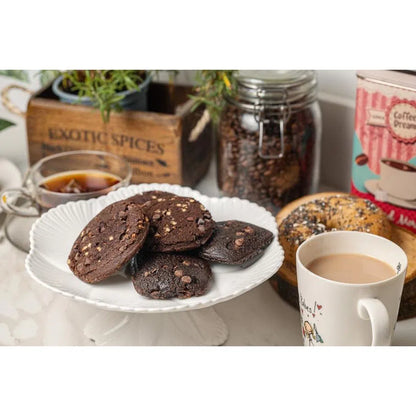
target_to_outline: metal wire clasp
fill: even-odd
[[[268,106],[266,115],[266,107],[262,98],[264,96],[264,92],[259,91],[258,95],[260,102],[259,104],[255,104],[255,108],[254,117],[259,126],[259,138],[258,155],[264,159],[274,159],[283,158],[285,149],[284,138],[284,131],[286,122],[290,119],[290,107],[286,100],[280,105]],[[280,139],[280,153],[277,155],[267,155],[263,153],[264,125],[272,122],[268,117],[275,117],[279,119]]]

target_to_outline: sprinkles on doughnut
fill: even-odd
[[[347,195],[334,195],[320,198],[305,203],[294,209],[287,217],[283,219],[279,226],[279,240],[285,252],[285,259],[295,265],[296,252],[300,244],[311,236],[325,232],[337,230],[345,230],[366,232],[378,235],[387,238],[391,238],[391,225],[385,213],[369,200]]]

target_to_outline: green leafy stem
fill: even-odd
[[[0,131],[1,131],[7,128],[15,125],[16,124],[12,122],[4,119],[0,119]]]

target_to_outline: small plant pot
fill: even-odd
[[[123,109],[127,110],[146,111],[147,109],[147,99],[149,86],[151,79],[151,75],[147,75],[146,79],[140,85],[140,90],[130,90],[117,93],[118,96],[123,96],[123,98],[119,103]],[[78,104],[89,106],[94,105],[89,97],[80,97],[76,94],[65,92],[61,87],[63,77],[61,76],[55,79],[52,85],[52,89],[55,95],[57,95],[60,101],[65,103]]]

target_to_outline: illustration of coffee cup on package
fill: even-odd
[[[379,185],[382,190],[397,198],[410,201],[416,200],[416,167],[408,163],[388,158],[385,158],[380,160],[380,180]]]
[[[357,72],[356,110],[353,141],[351,193],[362,198],[368,199],[380,207],[388,216],[393,223],[416,234],[416,75],[416,71],[372,70]]]

